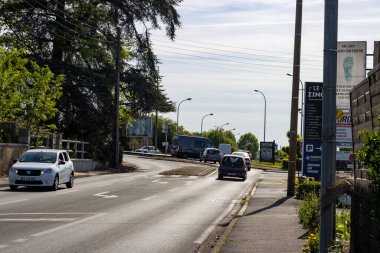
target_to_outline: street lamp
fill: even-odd
[[[302,139],[303,137],[303,119],[304,97],[304,86],[302,81],[301,79],[299,80],[302,88],[301,89],[301,110],[297,110],[300,111],[301,117],[301,123],[300,130]],[[293,76],[292,74],[288,73],[285,75],[289,76]]]
[[[222,129],[223,126],[228,125],[230,124],[228,123],[226,123],[222,125],[219,127],[220,134],[219,132],[219,143],[220,145],[220,140]]]
[[[209,116],[213,116],[213,113],[210,113],[202,117],[201,124],[201,135],[202,137],[203,129],[203,121],[205,117]]]
[[[176,135],[178,135],[178,130],[179,116],[179,110],[181,103],[186,102],[184,101],[189,101],[193,100],[190,98],[186,98],[188,99],[183,100],[178,104],[177,111],[177,120],[176,131]]]
[[[256,92],[261,93],[264,99],[265,104],[264,109],[264,143],[266,139],[265,140],[266,130],[266,98],[264,94],[262,94],[264,93],[258,90],[253,90]]]

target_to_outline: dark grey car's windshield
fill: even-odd
[[[46,163],[55,163],[57,158],[57,154],[53,152],[27,152],[29,153],[25,153],[20,159],[19,162],[27,162]]]

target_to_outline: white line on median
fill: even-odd
[[[37,237],[52,233],[75,225],[80,224],[85,222],[96,218],[102,216],[106,214],[107,213],[100,213],[95,215],[79,220],[75,221],[71,223],[60,226],[47,230],[43,231],[39,233],[33,234],[30,236]]]
[[[56,194],[60,195],[70,193],[76,192],[79,190],[69,190],[71,191],[66,191],[58,193]]]
[[[0,205],[4,205],[9,204],[20,202],[28,200],[29,199],[23,199],[19,200],[6,202],[2,202],[2,204],[0,201]]]
[[[145,201],[158,197],[157,195],[155,195],[148,197],[141,200]]]

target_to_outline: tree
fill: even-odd
[[[175,9],[182,0],[167,1],[163,0],[106,0],[102,1],[82,0],[9,0],[0,2],[0,43],[7,47],[25,47],[28,58],[32,59],[41,65],[49,65],[54,74],[65,74],[65,80],[62,85],[63,94],[58,103],[59,115],[54,119],[60,131],[68,138],[89,140],[90,144],[90,153],[97,155],[109,146],[113,124],[114,112],[115,61],[116,28],[120,26],[122,51],[121,58],[121,106],[125,113],[135,117],[158,110],[165,112],[174,110],[174,103],[169,100],[163,90],[158,84],[160,79],[157,69],[158,60],[153,52],[150,41],[150,29],[156,29],[165,28],[168,37],[174,40],[175,30],[180,26],[179,15]]]
[[[56,103],[61,95],[61,84],[65,78],[61,75],[55,77],[47,66],[41,67],[36,63],[22,56],[23,51],[11,50],[5,50],[0,47],[0,121],[11,122],[15,123],[19,126],[31,129],[32,133],[37,134],[46,129],[54,129],[56,125],[48,123],[57,113]]]
[[[216,148],[218,147],[220,143],[226,143],[231,145],[231,149],[234,151],[238,149],[234,135],[232,132],[233,131],[224,131],[223,129],[217,128],[215,129],[211,129],[210,131],[204,132],[204,136],[210,139],[210,140]]]
[[[257,139],[256,136],[251,133],[246,133],[240,137],[238,143],[238,147],[241,149],[250,151],[252,155],[252,157],[257,157],[257,155],[259,148],[259,144]]]

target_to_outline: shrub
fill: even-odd
[[[337,212],[336,219],[336,239],[328,249],[330,253],[344,253],[349,252],[350,244],[350,226],[351,222],[350,215],[350,210],[348,209],[344,209],[339,212]]]
[[[311,231],[313,231],[317,229],[319,225],[318,219],[319,215],[319,205],[320,201],[318,196],[314,193],[309,193],[305,195],[303,200],[300,205],[298,211],[299,220],[303,227],[310,230]]]
[[[283,159],[282,162],[282,168],[287,169],[288,168],[288,164],[289,160],[287,159]]]
[[[311,178],[307,178],[303,180],[300,180],[299,184],[296,187],[296,198],[299,199],[304,199],[304,196],[306,196],[312,193],[316,195],[317,196],[319,196],[320,189],[320,185],[321,185],[319,181],[316,181]]]
[[[319,253],[319,242],[320,240],[319,235],[319,231],[318,229],[309,234],[309,235],[306,240],[306,244],[303,247],[302,251],[306,253]]]

